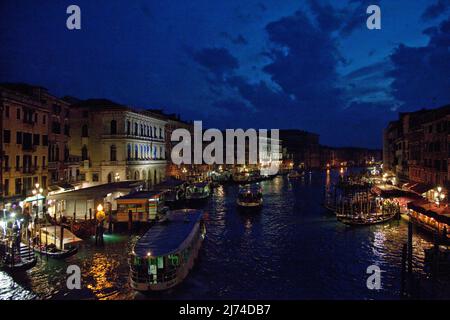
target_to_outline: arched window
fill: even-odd
[[[150,125],[149,127],[149,136],[152,137],[153,137],[152,127]]]
[[[159,128],[159,136],[162,140],[162,128]]]
[[[117,134],[117,122],[116,120],[112,120],[110,126],[110,131],[111,135],[113,135]]]
[[[117,152],[116,147],[115,145],[111,145],[110,150],[110,161],[116,161],[117,159]]]
[[[88,150],[86,146],[87,145],[83,145],[82,150],[82,160],[88,160]]]
[[[127,159],[130,160],[132,156],[132,149],[130,144],[128,144],[127,147]]]
[[[136,122],[134,125],[134,135],[136,135],[137,137],[138,133],[138,125]]]
[[[138,150],[138,146],[136,144],[135,146],[135,154],[134,158],[137,159],[139,158]]]
[[[157,138],[157,129],[158,128],[154,127],[154,137]]]
[[[88,127],[86,124],[82,126],[82,131],[81,129],[82,133],[81,136],[84,137],[88,137]]]
[[[109,173],[107,177],[108,183],[112,183],[113,181],[113,177],[112,173]]]
[[[144,131],[142,123],[140,126],[140,135],[143,136],[144,135]]]
[[[127,135],[131,135],[131,122],[129,121],[127,121]]]

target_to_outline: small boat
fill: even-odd
[[[298,179],[304,176],[304,172],[300,172],[296,170],[293,170],[289,172],[287,176],[288,176],[289,179]]]
[[[392,220],[396,215],[395,213],[389,214],[378,214],[375,213],[371,214],[356,214],[352,216],[348,215],[343,215],[337,214],[337,219],[341,222],[348,225],[370,225],[383,223]]]
[[[253,186],[248,186],[240,189],[236,202],[236,203],[239,208],[246,209],[258,209],[262,207],[263,201],[261,189],[258,185],[251,185]]]
[[[189,202],[201,202],[207,199],[211,194],[211,190],[210,186],[208,182],[199,182],[189,185],[186,189],[186,200]]]
[[[134,247],[130,257],[130,284],[132,288],[138,291],[163,291],[174,287],[182,282],[187,276],[189,272],[193,267],[206,234],[206,230],[203,218],[203,212],[199,210],[186,209],[182,210],[172,211],[167,214],[164,222],[160,222],[149,229],[143,237],[139,239]]]
[[[48,256],[55,259],[64,259],[73,255],[77,253],[79,244],[83,240],[75,236],[71,231],[59,226],[45,226],[38,229],[36,237],[37,239],[33,248],[35,252],[39,253],[39,254]]]
[[[154,190],[164,192],[164,200],[166,205],[172,208],[175,207],[185,200],[185,189],[186,183],[185,181],[173,178],[169,178],[154,187]]]
[[[249,182],[250,178],[249,174],[245,172],[241,172],[239,173],[233,174],[232,179],[235,183],[239,183],[240,184],[244,183],[245,184]]]
[[[2,269],[13,272],[18,271],[26,271],[32,268],[36,265],[37,261],[35,254],[31,248],[20,242],[20,249],[14,248],[14,253],[12,248],[6,244],[9,242],[2,241],[1,245],[1,265]]]

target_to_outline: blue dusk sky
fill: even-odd
[[[349,0],[345,1],[231,0],[154,1],[74,0],[2,0],[0,4],[0,82],[23,82],[44,86],[57,96],[69,95],[81,98],[104,98],[140,108],[161,108],[190,120],[204,120],[204,127],[231,128],[297,128],[319,133],[323,144],[341,146],[382,147],[382,129],[401,112],[450,104],[450,0],[388,0],[382,1]],[[368,30],[366,26],[366,8],[374,3],[381,7],[382,30]],[[66,7],[76,3],[81,9],[81,30],[67,30],[66,25]]]

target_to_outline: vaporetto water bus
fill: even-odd
[[[187,209],[183,210],[170,211],[164,220],[153,226],[149,230],[143,237],[139,239],[134,248],[130,258],[130,280],[132,288],[139,291],[159,291],[166,290],[175,286],[182,282],[193,267],[206,234],[206,230],[203,218],[203,212],[199,210]]]

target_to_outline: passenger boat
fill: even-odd
[[[18,250],[17,247],[12,248],[10,241],[3,239],[0,244],[0,253],[1,259],[0,264],[2,269],[13,272],[16,271],[24,271],[28,270],[32,268],[36,265],[37,261],[35,254],[31,248],[22,243],[21,242]]]
[[[118,198],[116,199],[117,205],[117,212],[115,222],[119,223],[138,222],[147,223],[152,222],[162,217],[170,209],[165,205],[166,199],[165,200],[166,192],[160,191],[138,191]]]
[[[238,184],[245,183],[249,183],[250,177],[248,173],[244,172],[239,172],[241,173],[237,173],[233,174],[232,179],[235,183],[240,183]]]
[[[161,291],[169,289],[181,283],[187,276],[189,272],[193,267],[206,234],[206,230],[203,218],[203,212],[199,210],[186,209],[182,210],[172,211],[168,213],[164,222],[160,222],[149,229],[147,233],[141,238],[137,242],[130,256],[130,283],[132,288],[139,291]]]
[[[304,172],[300,172],[296,170],[293,170],[288,173],[288,178],[291,179],[298,179],[304,176]]]
[[[185,192],[186,182],[182,180],[170,178],[165,181],[155,186],[153,190],[164,192],[164,200],[166,205],[173,208],[178,205],[185,200]]]
[[[263,202],[262,193],[260,188],[259,185],[251,185],[253,186],[249,186],[242,188],[239,192],[238,197],[236,201],[238,207],[244,209],[258,209],[262,207]]]
[[[190,185],[186,188],[186,200],[191,203],[196,202],[201,202],[207,199],[211,194],[211,190],[210,186],[208,182],[197,182],[199,183],[194,183]]]
[[[46,226],[38,228],[37,232],[35,244],[33,248],[35,252],[56,259],[64,259],[73,255],[78,252],[78,246],[83,240],[74,235],[71,231],[60,226]]]

